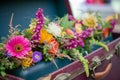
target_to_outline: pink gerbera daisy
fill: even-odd
[[[30,43],[30,41],[26,38],[23,37],[25,36],[16,36],[12,38],[7,42],[7,44],[5,46],[6,49],[9,54],[14,57],[18,58],[22,58],[26,55],[29,53],[27,52],[31,50]]]

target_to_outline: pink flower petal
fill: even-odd
[[[28,54],[28,53],[31,49],[30,45],[30,41],[26,38],[23,37],[25,36],[16,36],[12,38],[11,38],[5,46],[6,50],[11,54],[11,56],[18,58],[22,58],[26,55]],[[18,51],[14,49],[16,48],[13,48],[17,45],[21,45],[22,49],[21,50],[23,51]]]

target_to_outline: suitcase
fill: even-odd
[[[92,80],[92,77],[86,77],[83,67],[83,65],[79,62],[81,61],[74,61],[74,62],[67,59],[55,59],[56,62],[59,67],[59,69],[57,69],[53,63],[54,62],[41,62],[36,65],[33,66],[24,70],[20,69],[21,68],[10,71],[7,72],[9,73],[16,76],[20,77],[26,80],[38,80],[36,79],[41,80],[72,80],[72,79],[75,80]],[[98,50],[93,49],[96,50],[92,52],[88,55],[84,57],[87,58],[89,62],[89,66],[92,62],[92,60],[95,56],[99,56],[97,57],[101,58],[107,55],[108,55],[112,52],[114,54],[112,60],[112,68],[108,74],[108,76],[104,77],[104,79],[102,80],[120,80],[120,78],[118,74],[118,73],[120,70],[118,66],[119,66],[120,57],[118,57],[115,53],[114,55],[115,51],[115,47],[120,41],[120,40],[119,36],[114,39],[111,37],[113,36],[111,36],[104,40],[104,41],[108,41],[108,40],[112,42],[108,43],[108,46],[110,50],[108,53],[104,48],[100,48],[98,47],[99,49],[95,48]],[[107,60],[103,60],[99,66],[95,69],[95,72],[100,72],[104,70],[109,63],[109,61]],[[63,79],[67,77],[66,76],[69,78],[71,75],[72,77],[73,78],[69,79]],[[90,70],[91,75],[93,72],[93,70]],[[117,34],[113,34],[114,37]],[[45,76],[47,77],[42,77]],[[46,76],[47,75],[49,76]]]
[[[120,70],[119,65],[120,67],[120,58],[117,54],[116,56],[116,46],[119,42],[120,45],[120,38],[118,38],[108,44],[108,46],[110,50],[109,52],[105,52],[107,51],[103,48],[100,48],[96,50],[89,54],[90,55],[85,56],[85,58],[87,58],[90,63],[88,64],[91,65],[93,61],[91,60],[96,57],[96,56],[100,58],[107,58],[106,55],[114,54],[113,55],[113,56],[111,60],[111,61],[110,63],[108,59],[107,61],[106,59],[101,62],[101,64],[97,67],[98,68],[94,70],[96,74],[96,72],[101,72],[105,70],[106,66],[107,66],[111,63],[112,65],[112,66],[108,72],[105,76],[104,75],[102,80],[120,80],[119,74]],[[76,61],[74,62],[73,62],[70,64],[54,72],[43,78],[39,78],[38,80],[44,80],[49,78],[51,80],[98,80],[93,78],[95,77],[86,77],[82,64],[81,65],[80,61]],[[93,74],[92,70],[90,70],[90,73]]]
[[[82,64],[81,65],[79,61],[76,61],[74,62],[67,59],[61,59],[63,60],[59,59],[55,59],[56,62],[59,67],[59,69],[57,69],[53,63],[54,62],[41,62],[36,65],[33,66],[25,70],[22,70],[21,68],[10,71],[7,72],[10,74],[12,75],[10,75],[7,75],[6,77],[12,80],[23,80],[21,79],[22,77],[23,79],[27,80],[31,80],[42,79],[40,78],[46,75],[51,74],[50,76],[51,80],[54,80],[59,74],[64,73],[72,73],[78,69],[82,69],[83,71]],[[81,79],[82,80],[89,79],[85,77],[85,73],[84,73],[80,76],[84,76],[79,78],[75,77],[77,78],[74,79],[79,80]],[[94,52],[92,52],[89,56],[88,54],[88,59],[91,54],[91,56],[92,58],[92,54],[94,57],[93,53],[94,54],[98,55],[96,51]],[[31,17],[32,12],[28,17],[32,18]],[[54,9],[49,10],[54,12]],[[27,21],[25,21],[27,23],[29,21],[28,19]],[[13,77],[11,76],[14,75],[16,76]],[[55,13],[51,14],[54,15],[55,15]],[[7,25],[2,25],[4,26],[8,25],[6,24]],[[103,49],[102,49],[103,51],[105,50]],[[46,5],[49,6],[51,5]],[[35,11],[30,11],[33,12]],[[14,77],[17,76],[18,76],[18,77]],[[22,22],[24,23],[24,21]],[[19,77],[20,77],[21,77],[20,79]],[[86,57],[87,59],[87,56]]]

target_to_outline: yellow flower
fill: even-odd
[[[35,27],[36,27],[37,21],[37,19],[33,19],[30,24],[29,27],[31,28],[29,28],[32,32]]]
[[[30,67],[30,66],[32,63],[32,59],[30,58],[26,58],[22,60],[22,66],[26,67]]]
[[[61,34],[62,38],[63,37],[67,34],[66,33],[64,30]]]
[[[42,43],[46,42],[47,43],[53,38],[52,34],[49,34],[45,29],[41,29],[40,34],[40,41],[38,42]]]
[[[34,52],[30,51],[27,57],[31,58],[33,54],[33,53]]]
[[[61,33],[61,37],[63,37],[67,34],[65,33],[67,32],[63,31],[63,27],[60,27],[60,28],[62,32]]]
[[[88,27],[93,28],[97,26],[98,24],[97,23],[97,19],[92,15],[88,15],[90,16],[83,19],[83,24]]]

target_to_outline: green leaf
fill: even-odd
[[[24,32],[25,37],[29,39],[30,41],[32,34],[32,32],[28,29],[27,28]]]
[[[5,77],[6,73],[3,71],[0,72],[2,77]]]
[[[1,66],[0,67],[0,71],[5,70],[5,68]]]
[[[68,50],[63,50],[62,53],[67,55],[67,54],[71,52]]]
[[[0,51],[0,55],[3,55],[3,52]]]
[[[46,54],[48,51],[48,47],[49,46],[45,45],[43,47],[43,54]]]
[[[3,48],[4,46],[4,44],[2,43],[0,43],[0,47]]]
[[[112,27],[109,22],[104,22],[102,27],[105,28],[112,28]]]
[[[61,19],[60,26],[63,27],[64,30],[68,28],[72,28],[72,27],[74,23],[73,21],[69,21],[68,19],[68,15],[66,15]]]

